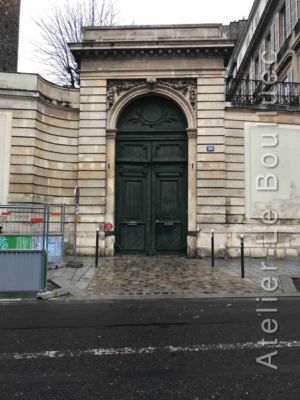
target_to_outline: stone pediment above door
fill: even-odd
[[[172,89],[178,92],[185,97],[194,110],[196,108],[197,96],[197,80],[194,78],[149,78],[147,79],[116,79],[107,81],[107,104],[108,110],[114,105],[116,101],[129,91],[136,88],[141,87],[147,87],[148,93],[155,93],[157,87],[163,87]]]

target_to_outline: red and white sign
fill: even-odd
[[[105,223],[104,228],[104,230],[108,232],[113,230],[113,224],[111,223]]]

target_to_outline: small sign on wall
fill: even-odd
[[[104,228],[105,231],[107,232],[111,232],[113,229],[113,225],[110,223],[105,223]]]
[[[209,152],[214,152],[215,150],[215,146],[211,145],[209,145],[206,147],[208,153]]]

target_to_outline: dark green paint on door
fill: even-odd
[[[143,252],[150,255],[167,252],[184,252],[186,248],[187,220],[187,155],[186,122],[181,110],[173,103],[163,98],[148,96],[131,103],[123,112],[118,123],[116,187],[116,250],[120,252]]]

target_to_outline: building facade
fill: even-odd
[[[300,82],[300,38],[299,34],[300,30],[300,0],[255,0],[245,29],[241,38],[236,46],[228,67],[227,75],[233,86],[233,93],[244,92],[255,92],[262,81],[266,83],[271,82],[283,83],[277,89],[279,97],[286,92],[299,96],[299,87],[291,84]],[[242,82],[237,84],[238,79]]]
[[[21,0],[0,0],[0,36],[1,40],[0,47],[0,72],[17,72],[18,53],[19,31],[20,2]]]
[[[257,23],[256,30],[266,25],[254,16],[262,3],[255,2],[242,37],[245,21],[225,26],[219,24],[167,26],[88,27],[84,29],[83,42],[70,44],[72,52],[80,64],[81,89],[67,89],[50,84],[36,75],[14,74],[0,74],[1,165],[5,165],[0,176],[3,203],[63,203],[67,205],[66,241],[71,250],[74,239],[74,187],[80,188],[79,214],[77,218],[77,249],[79,254],[93,254],[96,228],[100,227],[101,253],[110,256],[118,252],[140,252],[150,255],[160,253],[184,253],[191,257],[209,255],[211,230],[215,232],[218,256],[235,256],[239,254],[240,235],[245,234],[247,256],[298,256],[300,249],[300,184],[295,173],[297,166],[298,148],[300,117],[296,94],[285,92],[285,98],[295,98],[287,104],[271,102],[269,92],[263,102],[256,89],[245,94],[240,81],[257,81],[248,75],[260,45],[254,43],[256,32],[252,32],[253,43],[247,44],[247,52],[243,53],[245,39],[254,19]],[[293,66],[297,64],[297,33],[295,24],[291,24],[291,34],[287,37],[293,53],[287,59]],[[260,18],[267,18],[266,13],[272,11],[270,0],[261,11]],[[273,67],[278,71],[280,60]]]
[[[230,147],[226,147],[227,157],[235,161],[234,167],[229,162],[227,171],[235,167],[236,172],[242,173],[243,180],[240,184],[245,202],[241,208],[242,214],[234,219],[244,222],[248,244],[251,248],[249,254],[255,256],[275,256],[280,257],[298,255],[299,207],[299,181],[295,173],[298,167],[300,92],[300,76],[299,27],[300,5],[298,0],[259,0],[254,2],[244,31],[234,50],[226,71],[226,123],[228,143],[238,146],[239,141],[242,148],[234,147],[233,151],[240,154],[230,156]],[[261,236],[255,232],[262,230]],[[243,162],[238,168],[239,159]]]

